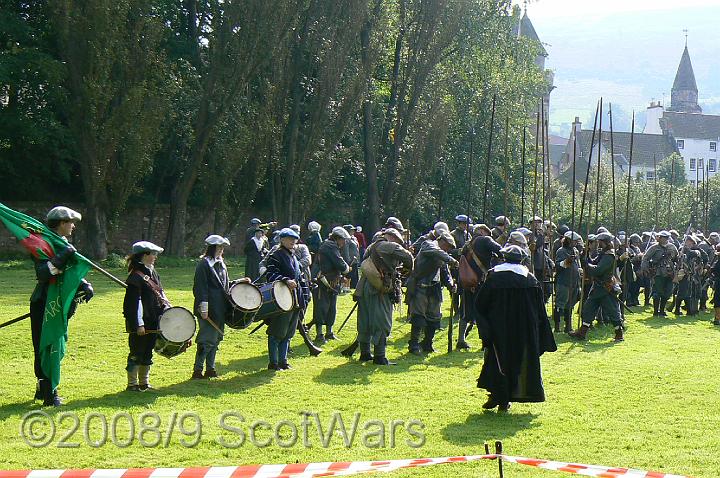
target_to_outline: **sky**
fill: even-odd
[[[652,100],[670,102],[670,91],[686,40],[683,30],[688,29],[688,46],[697,81],[701,106],[705,113],[720,114],[720,56],[717,46],[717,22],[720,18],[720,0],[535,0],[528,3],[528,14],[549,54],[546,66],[555,72],[555,87],[550,100],[551,133],[566,136],[574,118],[578,116],[585,127],[592,128],[588,123],[593,117],[596,103],[600,97],[612,103],[616,130],[629,131],[632,111],[637,113],[637,130],[642,131],[645,119],[644,111]]]

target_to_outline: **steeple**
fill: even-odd
[[[696,81],[687,46],[686,45],[678,68],[671,92],[671,105],[668,111],[691,113],[702,113],[702,110],[698,103],[698,90]]]

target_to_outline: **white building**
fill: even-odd
[[[718,144],[720,140],[720,116],[702,114],[702,110],[698,103],[698,90],[694,73],[687,46],[684,50],[672,88],[670,108],[665,109],[660,102],[652,102],[647,110],[647,123],[643,132],[651,134],[663,134],[675,142],[677,150],[684,159],[686,177],[693,185],[717,174],[718,162]]]

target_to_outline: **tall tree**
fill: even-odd
[[[65,0],[54,4],[52,19],[60,57],[65,65],[64,82],[66,98],[62,108],[75,149],[75,157],[80,168],[86,204],[85,228],[89,253],[92,257],[103,258],[107,255],[107,220],[121,210],[159,145],[161,127],[166,103],[163,88],[166,81],[163,57],[159,52],[161,24],[153,14],[152,4],[141,0],[95,0],[91,2],[76,0]]]

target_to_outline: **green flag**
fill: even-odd
[[[65,354],[67,341],[68,313],[80,283],[92,266],[91,262],[77,252],[68,262],[63,272],[53,277],[49,284],[40,342],[41,369],[49,379],[53,390],[57,387],[60,381],[60,363]],[[41,222],[31,217],[9,208],[0,202],[0,219],[8,229],[30,253],[35,259],[49,259],[69,245],[66,240],[48,228]]]

